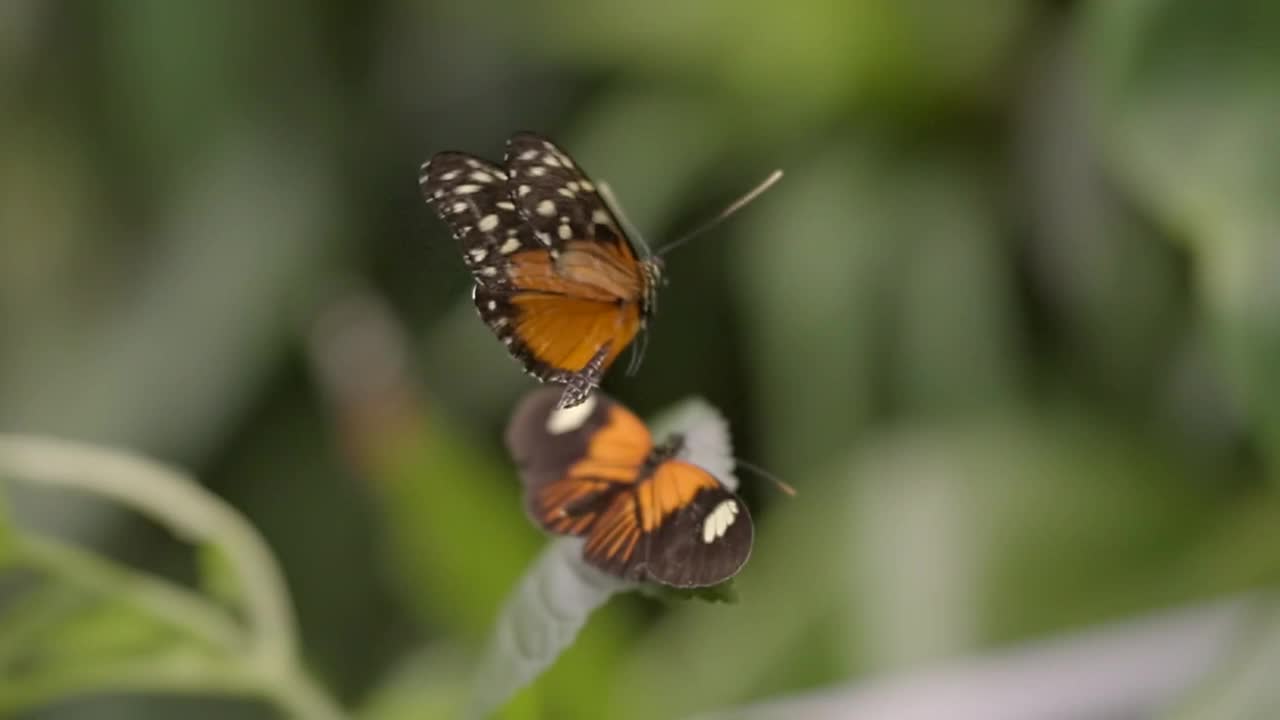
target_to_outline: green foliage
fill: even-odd
[[[738,454],[788,480],[800,494],[787,500],[748,478],[742,490],[757,523],[756,550],[725,603],[628,593],[597,609],[553,665],[497,712],[503,718],[673,717],[911,674],[946,657],[960,665],[1006,646],[1244,591],[1258,596],[1243,643],[1203,683],[1173,682],[1163,700],[1173,718],[1273,716],[1277,627],[1270,607],[1280,575],[1280,122],[1280,6],[1269,0],[787,2],[374,2],[345,9],[284,5],[250,16],[229,4],[182,8],[150,0],[99,6],[9,2],[0,17],[0,428],[42,433],[0,442],[0,716],[63,720],[119,715],[154,716],[157,692],[182,696],[183,714],[224,713],[207,695],[246,697],[305,718],[345,717],[330,694],[368,720],[455,717],[466,710],[503,604],[547,540],[527,521],[499,431],[527,382],[474,315],[457,251],[416,194],[415,168],[434,151],[459,148],[494,157],[517,128],[548,132],[612,189],[651,245],[682,233],[777,166],[787,173],[777,189],[669,259],[647,354],[637,376],[611,371],[605,386],[642,415],[696,393],[726,413]],[[120,453],[44,439],[55,436],[146,453],[192,469],[211,488]],[[335,312],[352,330],[335,344]],[[349,312],[353,295],[378,309]]]
[[[0,675],[8,679],[0,688],[0,711],[8,715],[64,697],[93,692],[156,691],[258,695],[301,717],[338,718],[344,716],[300,669],[289,601],[273,561],[262,542],[241,517],[186,476],[128,455],[31,436],[4,436],[0,438],[0,478],[40,488],[69,488],[106,497],[149,515],[175,533],[226,559],[225,571],[237,580],[218,584],[226,594],[216,599],[121,565],[35,532],[14,533],[7,559],[9,569],[26,569],[37,576],[3,614],[5,644],[0,645]],[[245,614],[241,622],[216,601],[228,600]]]

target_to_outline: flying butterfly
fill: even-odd
[[[556,409],[560,389],[550,387],[534,390],[518,405],[506,430],[505,441],[517,465],[524,486],[526,511],[534,522],[551,533],[584,537],[583,559],[610,574],[629,580],[654,582],[682,589],[717,585],[735,575],[747,561],[753,545],[753,525],[747,508],[736,494],[727,429],[706,422],[656,444],[644,423],[625,407],[598,391],[573,408]],[[694,449],[699,449],[703,465],[694,464]]]
[[[662,254],[725,218],[778,180],[780,171],[703,226],[654,254],[638,250],[597,187],[566,152],[544,137],[525,132],[509,138],[503,166],[460,152],[440,152],[422,166],[419,182],[425,200],[460,242],[464,260],[474,279],[472,299],[482,318],[529,374],[540,380],[565,385],[558,407],[570,407],[584,402],[622,351],[645,329],[656,307],[656,290],[662,279]]]

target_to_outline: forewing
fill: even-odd
[[[508,287],[508,257],[517,252],[539,247],[530,228],[507,193],[508,176],[503,169],[482,159],[464,153],[441,152],[422,166],[419,181],[423,196],[427,203],[447,226],[458,241],[466,264],[479,285],[492,288]]]
[[[533,391],[518,405],[506,430],[505,440],[525,488],[526,510],[535,522],[551,532],[574,535],[586,533],[608,508],[621,491],[635,483],[641,466],[652,447],[652,438],[643,423],[627,409],[598,391],[573,408],[556,410],[562,388],[546,387]]]
[[[702,468],[679,460],[661,463],[651,476],[624,492],[619,492],[593,525],[584,547],[584,558],[601,569],[629,580],[652,581],[675,587],[700,587],[718,584],[734,576],[750,557],[754,531],[748,510],[738,497],[724,487]]]
[[[634,259],[635,254],[620,224],[601,197],[594,183],[568,154],[548,139],[533,133],[518,133],[508,140],[504,165],[509,176],[508,189],[520,212],[543,245],[559,249],[572,240],[597,242],[616,246]]]

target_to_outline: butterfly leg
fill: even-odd
[[[574,407],[581,404],[589,397],[591,392],[599,383],[602,377],[604,368],[604,360],[608,356],[612,341],[604,344],[593,356],[583,369],[570,376],[563,393],[557,405],[557,409],[564,409]]]

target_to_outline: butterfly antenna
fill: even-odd
[[[715,216],[679,238],[658,249],[657,255],[661,256],[682,245],[720,224],[741,209],[750,203],[778,182],[783,177],[783,173],[780,169],[774,171],[763,181],[754,188],[736,200]]]
[[[792,497],[796,496],[797,492],[793,487],[771,473],[758,466],[738,458],[734,458],[736,465],[752,471],[761,476],[773,482],[781,492]]]
[[[630,221],[607,182],[597,181],[596,188],[610,210],[623,226],[623,230],[629,238],[633,238],[641,246],[647,258],[653,255],[647,243],[636,227]]]

